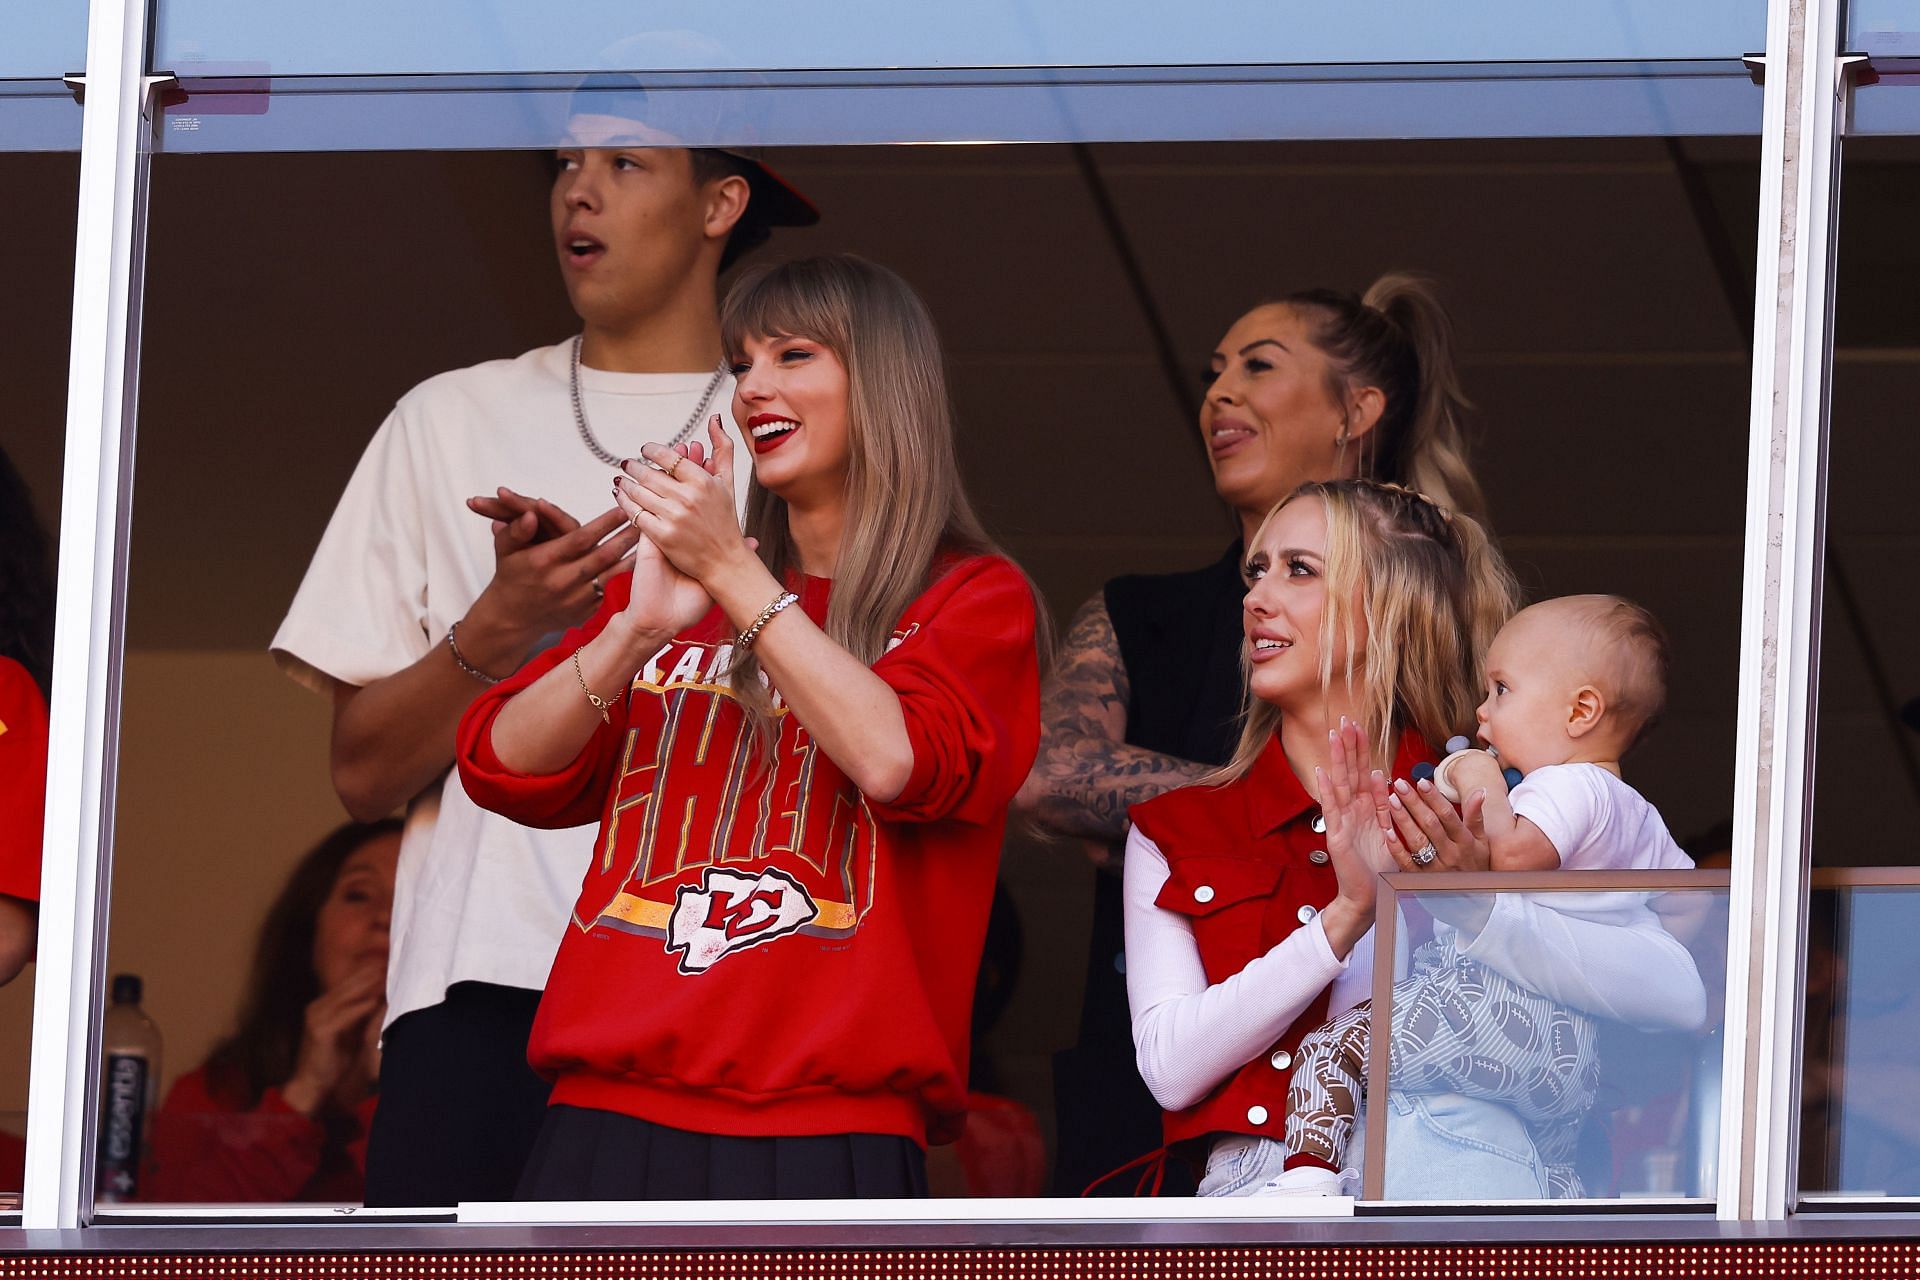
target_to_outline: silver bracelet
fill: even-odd
[[[799,597],[791,592],[784,592],[763,609],[749,627],[742,631],[735,643],[736,654],[748,650],[762,630],[776,614],[799,601]]]
[[[458,625],[457,621],[450,625],[446,637],[446,642],[458,667],[468,675],[488,685],[495,685],[501,682],[501,678],[494,677],[475,667],[466,660],[457,643],[455,632]]]

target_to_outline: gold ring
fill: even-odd
[[[685,460],[684,456],[676,453],[671,467],[665,469],[667,475],[670,480],[676,477],[678,466]]]

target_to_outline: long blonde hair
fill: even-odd
[[[1510,570],[1478,521],[1446,510],[1412,489],[1368,479],[1304,484],[1270,510],[1254,540],[1256,546],[1273,516],[1293,502],[1318,497],[1327,516],[1326,592],[1320,638],[1322,690],[1330,691],[1337,678],[1355,698],[1363,730],[1372,738],[1377,760],[1392,762],[1399,731],[1408,726],[1434,745],[1471,728],[1483,692],[1483,657],[1495,634],[1516,609],[1520,591]],[[1243,777],[1278,729],[1281,710],[1256,698],[1248,690],[1240,740],[1232,758],[1206,780],[1216,784]],[[1333,654],[1340,641],[1349,657],[1344,671],[1334,671]]]
[[[832,350],[847,371],[850,447],[846,515],[825,626],[829,637],[869,666],[883,655],[901,615],[929,584],[939,554],[1003,554],[986,534],[964,491],[956,455],[953,419],[937,332],[924,303],[898,275],[857,255],[837,254],[762,266],[743,275],[732,287],[721,310],[722,342],[730,360],[739,358],[747,338],[805,337]],[[759,540],[759,557],[782,581],[798,564],[785,501],[754,479],[749,485],[744,531]],[[754,652],[735,659],[729,678],[733,692],[749,713],[766,749],[775,737],[773,708]],[[1049,632],[1041,611],[1036,628],[1044,660]]]

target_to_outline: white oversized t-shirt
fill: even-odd
[[[439,644],[491,580],[495,567],[490,523],[466,508],[465,500],[503,486],[552,501],[584,524],[611,509],[612,472],[578,437],[569,398],[569,342],[431,377],[404,396],[374,436],[346,488],[271,649],[283,669],[306,686],[329,694],[335,681],[361,687],[406,668]],[[391,920],[387,1020],[439,1003],[453,982],[478,981],[535,990],[543,988],[590,853],[595,827],[540,832],[478,809],[451,773],[412,801],[407,813]],[[582,368],[582,385],[589,424],[604,448],[618,456],[636,456],[644,442],[670,440],[688,420],[712,374],[622,374]],[[731,422],[732,379],[725,378],[708,413],[720,412],[735,444],[737,500],[744,498],[752,462]],[[707,439],[703,422],[692,438]]]

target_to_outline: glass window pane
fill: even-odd
[[[1909,1085],[1920,1037],[1920,1008],[1916,1008],[1908,978],[1920,956],[1915,954],[1916,886],[1889,887],[1817,886],[1809,909],[1807,1046],[1809,1070],[1803,1082],[1801,1158],[1802,1189],[1865,1198],[1920,1196],[1920,1130],[1914,1126]]]
[[[86,59],[87,0],[42,0],[31,4],[10,4],[0,11],[0,81],[37,78],[54,79],[84,70]]]
[[[906,10],[866,0],[816,13],[803,23],[768,3],[724,10],[683,2],[648,7],[645,29],[636,30],[634,8],[611,0],[576,0],[559,6],[509,0],[479,8],[442,0],[397,8],[359,0],[320,10],[228,0],[163,0],[157,11],[155,65],[181,74],[196,62],[268,75],[512,72],[615,67],[663,71],[1054,66],[1177,66],[1464,61],[1619,61],[1735,58],[1764,47],[1765,5],[1758,0],[1708,0],[1678,7],[1655,0],[1616,0],[1567,8],[1542,23],[1538,10],[1518,0],[1476,0],[1469,12],[1397,0],[1361,6],[1282,11],[1244,0],[1207,10],[1204,20],[1168,23],[1165,8],[1138,0],[1116,6],[992,4]]]
[[[1849,140],[1844,153],[1837,267],[1818,735],[1812,840],[1816,890],[1810,907],[1801,1190],[1811,1193],[1920,1196],[1920,1143],[1905,1139],[1903,1113],[1884,1093],[1913,1025],[1892,976],[1914,931],[1912,891],[1865,886],[1909,881],[1920,858],[1905,834],[1920,816],[1920,669],[1908,640],[1914,620],[1911,579],[1920,569],[1920,514],[1891,474],[1912,463],[1914,444],[1900,426],[1906,407],[1920,392],[1920,328],[1901,282],[1920,269],[1909,213],[1920,193],[1920,136]]]
[[[71,89],[61,81],[64,76],[84,72],[86,57],[87,0],[46,0],[42,3],[8,4],[0,8],[0,152],[78,149],[82,116]]]
[[[1875,59],[1872,70],[1856,79],[1851,99],[1852,109],[1849,121],[1849,135],[1856,137],[1876,135],[1911,135],[1920,132],[1920,64],[1914,57],[1882,56]],[[1903,38],[1910,43],[1920,41],[1920,36],[1908,35]]]
[[[1372,1031],[1390,1044],[1384,1195],[1388,1200],[1713,1199],[1716,1189],[1728,895],[1712,887],[1650,892],[1595,888],[1562,892],[1412,895],[1411,965],[1392,990],[1390,1030],[1376,1004]],[[1352,1065],[1314,1041],[1313,1061],[1332,1063],[1336,1080]],[[1365,1018],[1356,1014],[1343,1028],[1351,1047]],[[1629,883],[1631,872],[1593,878]]]
[[[781,73],[646,73],[644,77],[514,76],[267,76],[253,69],[186,68],[182,97],[169,96],[155,149],[179,153],[275,150],[549,147],[567,136],[569,118],[586,111],[643,122],[646,138],[687,144],[773,146],[910,142],[948,143],[1714,135],[1758,133],[1762,94],[1737,59],[1646,63],[1362,65],[1327,69],[1302,67],[1017,69]]]
[[[1666,722],[1628,768],[1683,837],[1723,818],[1731,770],[1750,269],[1757,145],[1750,139],[1132,144],[1103,147],[793,147],[769,159],[824,211],[817,228],[779,228],[761,258],[851,249],[899,269],[929,303],[950,356],[964,467],[985,521],[1033,573],[1062,620],[1111,578],[1216,563],[1233,535],[1199,446],[1200,370],[1234,318],[1259,298],[1318,284],[1358,290],[1394,266],[1430,271],[1458,325],[1460,379],[1475,408],[1473,460],[1505,547],[1535,596],[1612,589],[1645,601],[1673,631],[1675,674]],[[514,151],[321,151],[304,154],[161,154],[153,162],[110,950],[111,969],[139,975],[162,1045],[163,1108],[154,1130],[158,1166],[205,1176],[156,1175],[138,1194],[215,1201],[243,1198],[193,1151],[285,1147],[286,1112],[208,1098],[220,1047],[241,1025],[259,938],[297,863],[344,819],[330,766],[331,703],[290,681],[264,656],[367,444],[398,399],[435,374],[540,348],[557,353],[581,324],[556,278],[547,157]],[[1148,1099],[1143,1130],[1074,1111],[1079,1079],[1124,1080],[1133,1060],[1119,951],[1098,906],[1119,884],[1076,844],[1018,839],[1003,856],[1002,906],[986,930],[966,1147],[937,1149],[928,1176],[937,1193],[1076,1194],[1094,1178],[1160,1144],[1159,1109]],[[578,438],[562,376],[535,410],[516,420],[598,504],[606,478]],[[336,1111],[335,1166],[245,1188],[246,1198],[347,1200],[362,1092]],[[269,1007],[302,1015],[314,987],[269,979]],[[1668,1121],[1630,1080],[1615,1111],[1645,1103],[1649,1133]],[[298,1055],[284,1040],[265,1085],[282,1090]],[[1607,1191],[1663,1188],[1657,1161]],[[437,655],[447,626],[436,618],[416,638]],[[1239,590],[1219,610],[1231,631]]]
[[[0,80],[0,152],[78,150],[81,136],[82,111],[70,88],[58,78]]]
[[[30,959],[37,911],[46,724],[43,696],[52,658],[53,553],[59,518],[67,381],[67,346],[72,294],[78,163],[73,155],[0,154],[0,218],[10,230],[0,241],[0,274],[18,301],[0,314],[0,377],[7,388],[9,412],[0,416],[0,581],[7,583],[5,607],[0,607],[0,1215],[16,1207],[20,1191],[35,968]]]
[[[1886,58],[1920,57],[1920,15],[1907,0],[1851,0],[1847,7],[1847,49]]]

